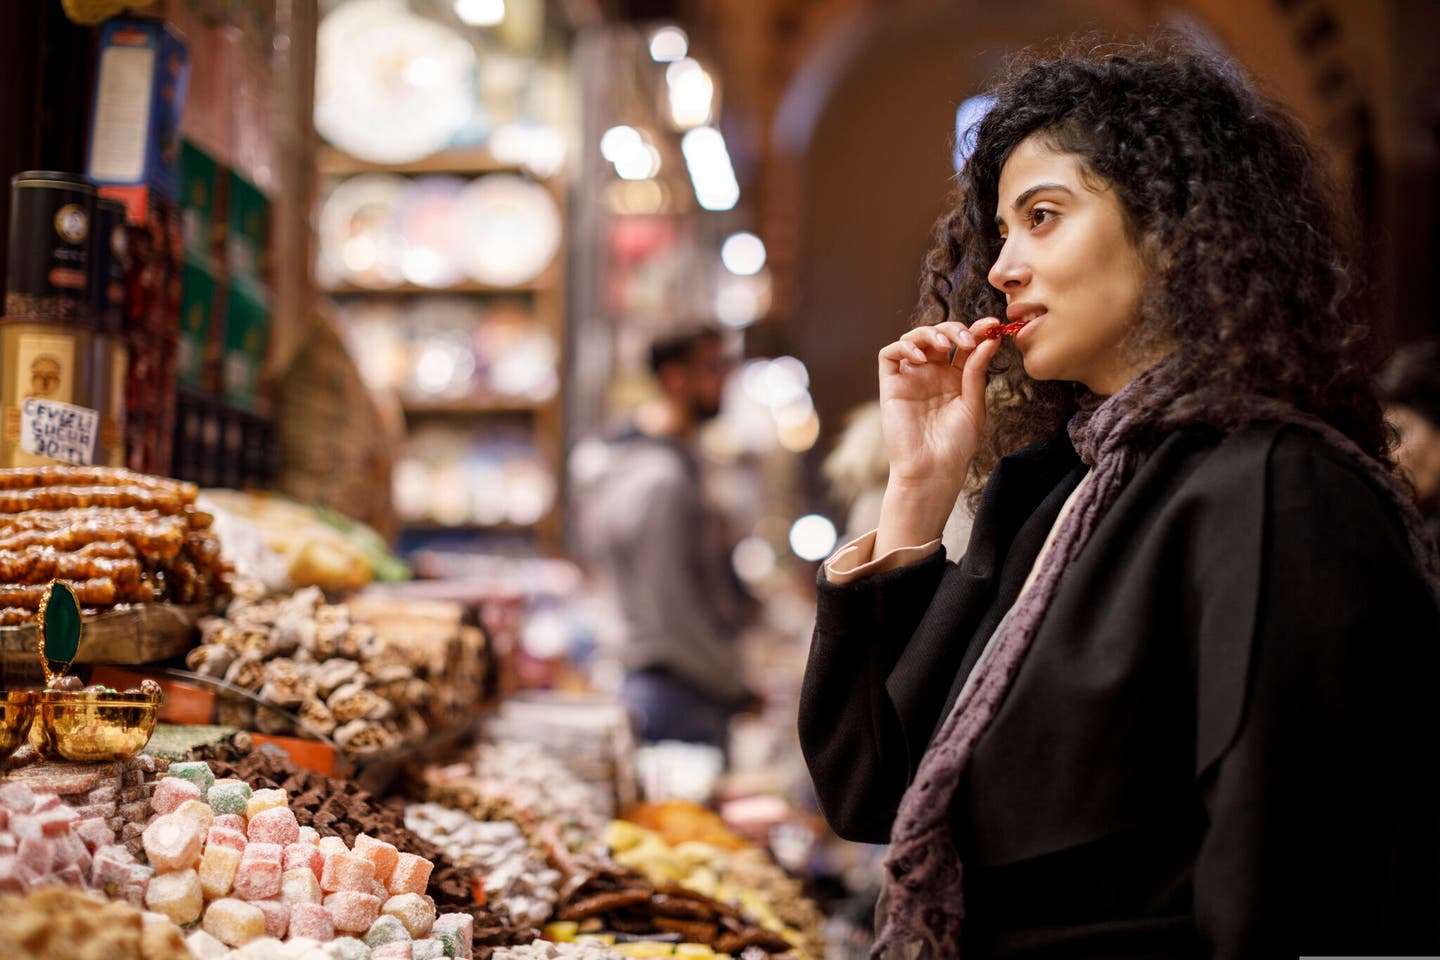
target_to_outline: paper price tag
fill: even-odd
[[[77,465],[90,465],[94,463],[96,446],[100,430],[100,414],[96,410],[56,401],[28,397],[22,406],[20,446],[27,453]]]

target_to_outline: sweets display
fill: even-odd
[[[821,957],[824,953],[824,941],[820,929],[823,918],[812,901],[804,896],[800,884],[773,861],[766,852],[754,847],[718,846],[691,840],[671,845],[658,833],[627,821],[613,821],[605,835],[617,863],[638,871],[660,888],[672,883],[687,891],[739,906],[744,916],[798,949],[801,956]],[[720,949],[730,949],[730,943],[715,942]]]
[[[188,605],[209,603],[227,591],[218,541],[209,529],[211,517],[193,508],[197,492],[192,485],[105,467],[44,467],[0,471],[0,626],[31,623],[50,579],[70,580],[82,606],[98,612],[120,604],[166,602]]]
[[[416,835],[439,846],[452,861],[463,867],[475,867],[482,876],[487,905],[505,913],[520,926],[541,927],[552,914],[560,898],[561,873],[549,866],[542,851],[527,839],[517,824],[509,820],[481,821],[466,813],[431,803],[408,805],[405,810],[405,826]]]
[[[129,960],[193,960],[178,929],[162,917],[146,913],[131,904],[111,902],[92,894],[65,888],[51,888],[17,896],[0,896],[0,944],[7,960],[110,960],[123,957]]]
[[[454,937],[453,930],[470,927],[471,916],[451,916],[441,925],[435,902],[426,894],[434,864],[427,859],[361,832],[352,844],[301,825],[283,788],[253,788],[241,779],[217,778],[207,762],[173,763],[169,775],[158,783],[151,801],[154,813],[141,838],[149,864],[156,872],[144,896],[145,906],[182,927],[199,923],[202,934],[231,949],[264,938],[282,941],[298,938],[323,944],[342,936],[361,939],[373,956],[397,954],[382,951],[382,945],[404,942],[412,959],[417,945],[429,956],[470,956],[470,939]],[[206,953],[216,949],[206,938],[191,935]],[[451,943],[434,929],[452,930]]]
[[[210,765],[217,775],[242,779],[257,789],[285,789],[300,825],[313,827],[323,838],[333,836],[353,844],[362,833],[415,854],[435,864],[428,892],[442,913],[464,913],[472,918],[472,934],[477,948],[533,940],[540,932],[532,926],[520,925],[476,896],[477,887],[483,892],[483,880],[473,866],[458,865],[438,847],[405,829],[399,808],[387,806],[351,781],[338,780],[296,767],[283,752],[262,748],[231,764],[212,761]]]
[[[208,617],[200,622],[201,644],[188,654],[185,662],[195,672],[227,681],[286,711],[254,711],[249,703],[228,704],[222,722],[271,734],[303,732],[332,738],[348,754],[366,754],[425,737],[434,726],[446,723],[479,698],[483,672],[480,634],[460,628],[458,612],[448,621],[426,616],[427,610],[407,610],[400,629],[383,632],[359,618],[348,604],[327,604],[319,588],[310,587],[280,598],[261,598],[260,591],[241,584],[224,617]]]

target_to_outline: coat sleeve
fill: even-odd
[[[800,698],[798,725],[800,740],[822,811],[837,834],[851,840],[887,843],[891,825],[909,778],[907,749],[900,721],[885,683],[924,616],[947,568],[942,550],[918,562],[843,585],[832,584],[819,572],[816,624]]]
[[[1436,952],[1440,945],[1440,794],[1437,790],[1437,719],[1433,689],[1440,672],[1440,619],[1433,596],[1420,574],[1394,508],[1376,487],[1335,455],[1288,431],[1281,433],[1269,458],[1262,572],[1243,714],[1220,758],[1200,774],[1208,826],[1195,864],[1195,917],[1212,956],[1228,960],[1264,956]],[[1227,640],[1201,635],[1202,646]]]

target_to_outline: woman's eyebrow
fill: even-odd
[[[1073,191],[1062,183],[1047,182],[1032,186],[1018,195],[1011,207],[1018,212],[1038,193],[1046,191],[1060,191],[1073,196]],[[1003,219],[998,213],[995,219],[996,226],[1003,226]]]

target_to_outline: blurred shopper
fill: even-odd
[[[733,366],[718,331],[704,329],[657,340],[650,348],[650,366],[660,388],[660,401],[608,445],[577,482],[586,551],[618,620],[620,658],[626,671],[622,695],[635,715],[644,741],[678,740],[712,745],[725,750],[730,717],[755,701],[744,680],[737,640],[748,611],[748,600],[732,573],[723,519],[706,505],[694,446],[701,426],[719,413],[724,385]]]
[[[1431,704],[1440,661],[1436,549],[1391,469],[1382,414],[1362,357],[1367,334],[1352,308],[1328,191],[1299,126],[1228,63],[1181,49],[1091,47],[1073,56],[1022,62],[999,85],[925,267],[916,327],[878,352],[881,416],[890,469],[877,529],[837,551],[820,572],[817,622],[798,723],[822,808],[841,836],[889,843],[877,954],[904,958],[1238,958],[1440,951],[1440,736]],[[952,563],[940,546],[941,529],[968,476],[982,492],[967,552]],[[1014,340],[990,337],[1003,323]]]
[[[1435,539],[1440,543],[1440,340],[1431,339],[1404,345],[1395,352],[1382,370],[1377,380],[1378,392],[1383,403],[1386,418],[1398,435],[1394,455],[1398,466],[1412,486],[1418,507],[1425,516],[1427,527]]]

